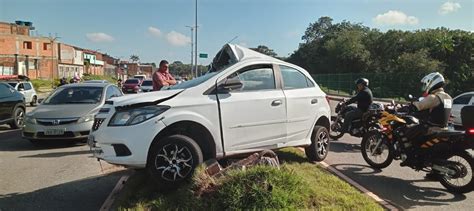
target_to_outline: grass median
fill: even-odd
[[[191,182],[174,191],[164,190],[151,182],[145,171],[138,172],[130,178],[114,204],[114,209],[123,210],[177,210],[203,210],[268,209],[316,209],[339,210],[383,210],[376,202],[337,177],[316,165],[308,163],[303,153],[293,148],[289,148],[278,151],[279,158],[283,164],[280,169],[264,166],[254,167],[244,171],[234,171],[224,177],[217,179],[207,178],[202,169],[199,169]]]

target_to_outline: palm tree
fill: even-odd
[[[139,61],[140,59],[138,55],[131,55],[130,58],[131,61],[135,63]]]

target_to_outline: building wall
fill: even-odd
[[[0,34],[0,67],[5,75],[8,69],[8,74],[19,74],[26,75],[31,78],[49,78],[53,76],[57,77],[57,68],[58,50],[57,45],[53,45],[54,49],[51,46],[49,39],[42,37],[31,37],[22,35],[8,34]],[[14,73],[10,73],[12,68]]]

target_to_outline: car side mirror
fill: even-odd
[[[233,78],[229,79],[230,78],[226,79],[224,83],[220,84],[218,87],[218,93],[227,93],[233,90],[241,89],[243,87],[243,83],[237,78]]]
[[[45,100],[43,98],[39,98],[41,99],[37,99],[39,100],[36,102],[41,103]]]

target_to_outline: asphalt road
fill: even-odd
[[[60,141],[50,141],[40,147],[35,147],[28,141],[21,138],[21,130],[11,130],[5,125],[0,125],[0,210],[99,210],[101,206],[121,176],[128,173],[122,169],[102,162],[102,169],[97,161],[91,157],[88,147],[84,144],[77,144]],[[32,109],[28,107],[27,111]]]
[[[417,172],[407,167],[400,167],[399,161],[394,161],[388,168],[378,171],[373,169],[364,161],[360,152],[360,145],[361,139],[345,135],[338,141],[331,141],[330,152],[325,161],[327,163],[366,188],[380,197],[401,209],[420,210],[474,210],[474,192],[463,195],[448,193],[445,189],[439,182],[427,181],[424,178],[425,172]],[[334,108],[336,103],[331,100],[331,107]]]

